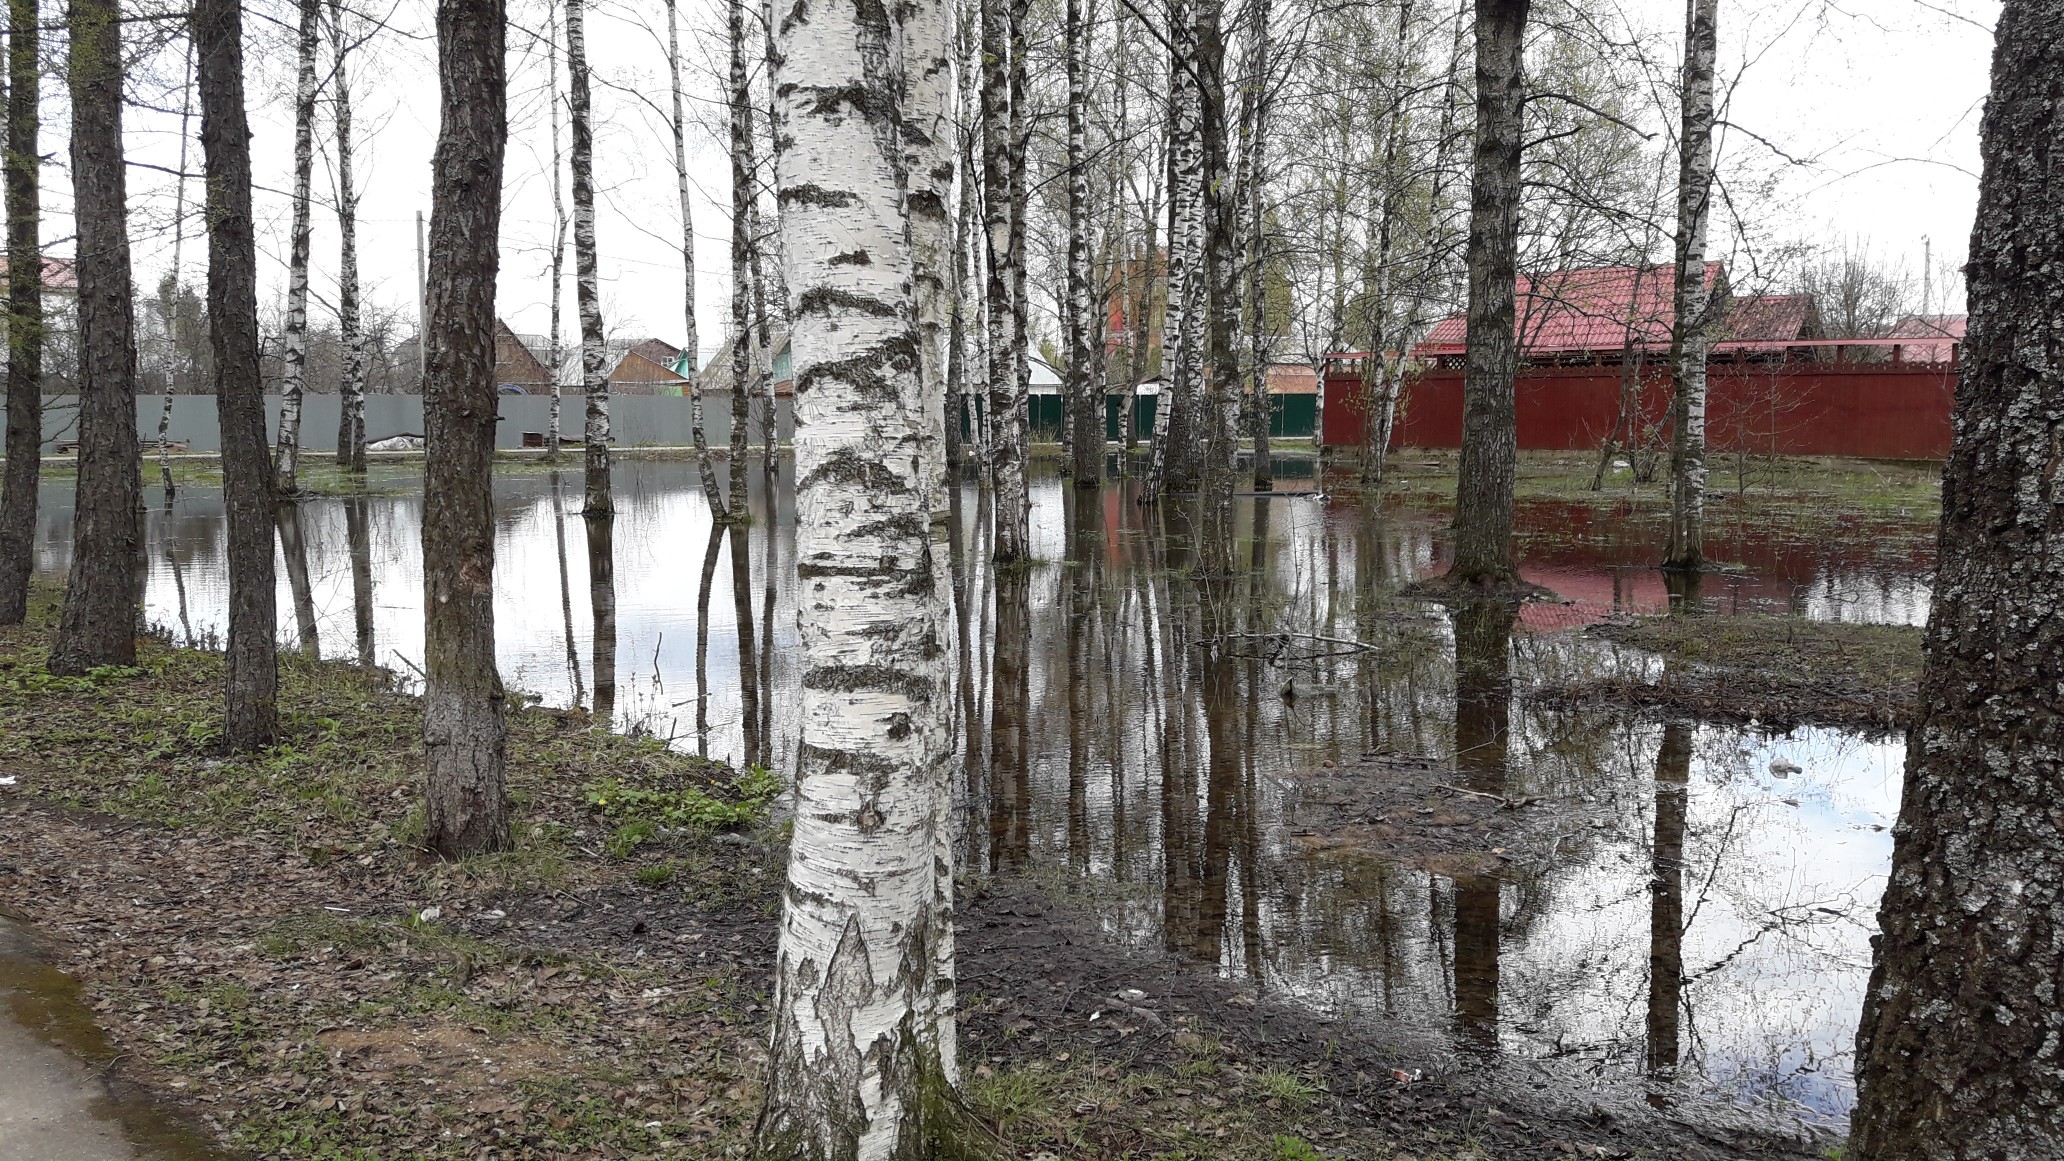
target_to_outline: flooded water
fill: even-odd
[[[81,1000],[77,982],[41,961],[26,934],[0,917],[0,1000],[5,1002],[6,1018],[0,1020],[0,1157],[58,1161],[207,1161],[219,1156],[194,1129],[144,1100],[110,1090],[103,1076],[120,1057],[96,1025],[92,1013]]]
[[[1525,695],[1537,683],[1576,675],[1654,671],[1662,662],[1576,632],[1613,612],[1662,612],[1669,601],[1654,561],[1662,530],[1635,513],[1545,501],[1520,505],[1525,575],[1570,602],[1527,605],[1516,619],[1401,600],[1397,589],[1444,566],[1445,514],[1435,505],[1366,506],[1292,460],[1278,486],[1307,493],[1238,500],[1235,575],[1197,582],[1180,505],[1142,506],[1126,482],[1081,492],[1049,474],[1033,479],[1035,569],[993,577],[979,491],[961,488],[952,525],[967,867],[1030,877],[1089,900],[1110,938],[1149,943],[1327,1011],[1381,1013],[1421,1032],[1462,1066],[1534,1067],[1667,1100],[1713,1098],[1838,1126],[1852,1103],[1849,1057],[1904,760],[1901,742],[1824,729],[1770,736],[1739,726],[1544,709]],[[790,770],[795,740],[792,500],[785,475],[770,491],[755,470],[752,525],[713,531],[691,463],[624,459],[617,468],[614,524],[582,521],[578,472],[511,471],[497,479],[497,642],[505,681],[554,705],[580,704],[688,750]],[[279,598],[288,644],[413,673],[421,660],[420,499],[406,470],[383,469],[369,497],[312,500],[283,518]],[[1793,533],[1720,506],[1710,554],[1734,565],[1703,585],[1707,610],[1780,612],[1821,619],[1918,623],[1926,617],[1933,531],[1912,521],[1851,522]],[[1564,803],[1494,870],[1322,841],[1331,785],[1369,755],[1431,755],[1475,792]],[[226,585],[220,493],[190,488],[148,517],[149,617],[176,635],[204,642],[220,636]],[[56,484],[45,493],[42,568],[66,566],[69,496]]]

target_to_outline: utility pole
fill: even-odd
[[[1925,318],[1932,316],[1932,246],[1931,237],[1924,235],[1923,240],[1924,257],[1923,266],[1923,308],[1922,313]]]
[[[424,392],[424,380],[427,376],[427,309],[426,264],[424,236],[424,218],[420,209],[416,214],[416,240],[418,275],[418,303],[419,323],[418,346],[419,379],[418,392]]]

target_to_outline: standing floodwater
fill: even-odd
[[[145,1102],[119,1099],[110,1093],[102,1077],[117,1057],[80,998],[77,982],[41,962],[25,933],[0,918],[0,1042],[0,1157],[56,1161],[202,1161],[219,1156],[195,1133]]]
[[[1575,1075],[1672,1099],[1706,1093],[1838,1124],[1852,1101],[1848,1062],[1904,758],[1899,740],[1825,727],[1770,735],[1749,725],[1551,707],[1529,695],[1547,683],[1653,674],[1655,657],[1583,633],[1588,623],[1666,609],[1656,520],[1590,496],[1520,502],[1523,574],[1569,599],[1506,611],[1452,610],[1398,598],[1398,589],[1444,564],[1446,514],[1430,487],[1367,505],[1294,459],[1276,472],[1282,496],[1238,500],[1234,575],[1198,581],[1181,504],[1141,505],[1127,480],[1080,493],[1049,473],[1033,477],[1032,568],[994,574],[978,490],[960,489],[952,538],[963,867],[976,873],[1023,874],[1088,901],[1110,938],[1142,942],[1329,1012],[1383,1014],[1444,1045],[1458,1064]],[[616,518],[603,544],[581,518],[579,476],[524,464],[497,476],[497,638],[504,681],[553,705],[578,706],[686,750],[790,770],[796,734],[793,515],[786,474],[770,496],[755,473],[750,526],[713,529],[692,463],[627,459],[615,466]],[[280,601],[286,645],[377,663],[413,680],[421,663],[420,493],[410,468],[375,468],[367,496],[311,499],[280,519]],[[1698,603],[1710,615],[1750,612],[1915,625],[1927,616],[1928,521],[1895,509],[1856,517],[1714,519],[1709,554],[1734,566],[1708,579]],[[189,486],[148,519],[148,618],[180,640],[220,639],[226,576],[220,493]],[[40,569],[66,567],[70,485],[45,491]],[[1486,816],[1442,804],[1505,803]]]

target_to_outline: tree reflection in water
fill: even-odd
[[[1503,796],[1507,791],[1512,685],[1509,647],[1518,606],[1506,601],[1467,601],[1456,606],[1452,613],[1455,667],[1455,723],[1454,762],[1460,784],[1467,790]],[[1491,1053],[1497,1050],[1503,883],[1496,873],[1483,872],[1454,879],[1453,987],[1459,1046],[1476,1053]]]

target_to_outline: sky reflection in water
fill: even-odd
[[[1616,611],[1661,612],[1667,600],[1653,561],[1660,529],[1613,511],[1539,501],[1520,505],[1526,576],[1573,601],[1526,608],[1510,635],[1511,700],[1500,695],[1503,793],[1587,797],[1603,825],[1574,827],[1540,857],[1493,878],[1453,879],[1426,868],[1306,847],[1304,774],[1375,751],[1452,756],[1459,703],[1450,615],[1394,596],[1397,587],[1443,566],[1444,512],[1310,497],[1238,501],[1237,575],[1200,588],[1181,541],[1157,533],[1183,513],[1138,505],[1128,484],[1080,494],[1049,474],[1033,480],[1035,570],[993,585],[976,490],[962,489],[952,554],[960,581],[958,727],[968,754],[965,861],[976,870],[1057,872],[1090,902],[1113,937],[1153,943],[1331,1011],[1380,1012],[1421,1030],[1443,1051],[1493,1050],[1512,1066],[1627,1083],[1675,1057],[1682,1087],[1835,1123],[1852,1103],[1849,1056],[1899,789],[1903,744],[1814,728],[1771,739],[1741,727],[1683,722],[1672,750],[1663,724],[1612,713],[1549,712],[1523,697],[1528,686],[1552,677],[1657,668],[1655,658],[1580,636],[1581,625]],[[714,535],[691,463],[620,460],[614,526],[593,529],[579,517],[579,473],[511,472],[497,480],[497,642],[505,681],[554,705],[606,703],[617,727],[646,729],[682,748],[789,769],[796,737],[792,498],[784,481],[770,502],[755,471],[752,526]],[[421,659],[420,499],[409,471],[381,468],[371,497],[308,501],[283,528],[279,599],[283,641],[413,674]],[[1721,522],[1712,555],[1745,567],[1705,582],[1706,608],[1917,624],[1926,617],[1928,560],[1901,555],[1915,528],[1810,543],[1766,534]],[[148,516],[148,616],[177,635],[204,641],[221,633],[226,583],[220,492],[192,487]],[[68,561],[69,482],[45,488],[41,569],[60,574]],[[1650,941],[1657,872],[1679,855],[1681,940]],[[1677,1005],[1650,994],[1652,955],[1684,979]],[[591,585],[590,544],[613,543],[613,584]]]

